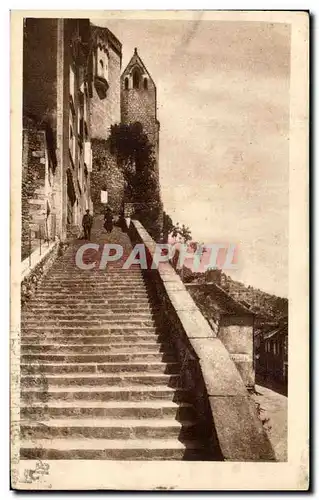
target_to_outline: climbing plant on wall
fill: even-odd
[[[156,171],[156,163],[153,145],[151,144],[140,123],[137,122],[132,124],[116,124],[111,126],[110,137],[110,145],[112,153],[117,155],[118,161],[122,168],[126,183],[126,190],[125,197],[127,202],[131,202],[139,205],[134,215],[142,222],[153,237],[158,240],[162,230],[162,205],[160,195],[160,188],[158,178]]]
[[[111,127],[110,139],[111,151],[116,153],[122,166],[123,172],[126,179],[128,191],[128,197],[132,199],[129,201],[144,202],[155,201],[156,196],[159,200],[159,189],[158,182],[155,170],[155,159],[153,147],[139,122],[131,124],[116,124]]]

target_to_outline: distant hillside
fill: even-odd
[[[234,280],[219,270],[210,270],[203,273],[193,273],[188,269],[184,268],[184,273],[183,280],[186,282],[195,282],[199,283],[214,282],[218,284],[236,300],[244,304],[257,314],[257,318],[262,322],[274,322],[285,321],[288,316],[288,299],[276,296],[265,292],[257,288],[251,286],[247,286],[240,282]]]

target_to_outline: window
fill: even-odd
[[[128,90],[129,86],[129,80],[127,76],[125,79],[125,90]]]
[[[148,87],[148,83],[147,78],[144,78],[144,88],[146,91]]]
[[[69,132],[69,148],[72,159],[73,163],[75,159],[75,139],[72,125],[70,123]]]
[[[140,73],[138,69],[135,69],[133,72],[133,88],[135,89],[139,89],[140,85]]]
[[[99,60],[100,69],[103,71],[104,67],[104,64],[102,59]]]
[[[71,65],[70,67],[69,80],[69,91],[74,103],[74,98],[75,80],[75,74],[73,69]]]

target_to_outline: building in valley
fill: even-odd
[[[288,320],[272,325],[266,325],[261,328],[256,328],[254,338],[256,366],[256,374],[262,382],[272,385],[279,386],[286,390],[288,386]]]

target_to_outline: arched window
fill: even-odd
[[[103,60],[101,58],[99,61],[100,69],[103,70],[104,66]]]
[[[138,69],[135,69],[133,72],[133,88],[135,89],[139,89],[140,85],[140,73]]]
[[[128,90],[129,86],[129,80],[127,76],[125,79],[125,90]]]
[[[144,78],[144,80],[143,85],[145,90],[147,90],[148,86],[148,82],[147,78]]]

